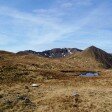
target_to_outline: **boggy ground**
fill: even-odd
[[[32,77],[34,76],[35,80],[30,80],[30,81],[26,79],[26,81],[14,81],[11,83],[1,83],[0,88],[0,112],[112,112],[112,70],[102,70],[99,76],[95,77],[89,77],[71,76],[65,75],[61,77],[53,77],[51,74],[51,77],[47,77],[44,75],[35,75],[36,73],[30,72],[32,73]],[[32,87],[31,84],[32,84],[35,83],[39,85],[38,87]]]
[[[94,60],[96,59],[86,57],[82,57],[82,55],[77,55],[61,59],[52,59],[44,58],[32,55],[21,55],[23,56],[12,54],[3,54],[3,52],[0,56],[1,56],[0,61],[0,112],[112,112],[112,69],[106,69],[102,68],[103,66],[104,65],[100,62]],[[96,77],[81,77],[78,75],[84,71],[98,71],[100,75]],[[38,87],[34,87],[30,86],[33,84],[38,84]]]

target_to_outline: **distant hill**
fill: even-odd
[[[82,50],[75,48],[61,48],[63,49],[59,48],[55,48],[55,49],[48,50],[41,52],[32,51],[32,50],[21,51],[16,54],[20,54],[22,55],[27,54],[32,54],[45,57],[52,58],[59,58],[67,56],[77,52],[81,52]]]
[[[0,54],[3,54],[1,55],[5,54],[12,55],[10,54],[15,54],[15,53],[7,51],[1,50],[0,49]]]
[[[112,68],[112,55],[110,55],[110,54],[106,52],[101,49],[98,48],[94,46],[91,46],[87,48],[81,52],[78,52],[74,54],[67,57],[68,58],[63,59],[63,63],[65,62],[70,65],[76,67],[74,68],[81,69],[79,68],[84,69],[89,69],[91,70],[95,68],[95,69],[102,68]]]
[[[92,46],[88,48],[83,51],[82,50],[82,54],[81,52],[82,56],[90,57],[95,59],[97,61],[101,63],[106,67],[108,68],[112,67],[112,56],[108,53],[94,46]]]
[[[40,52],[33,51],[31,50],[21,51],[15,54],[16,53],[13,53],[5,51],[0,51],[0,58],[1,62],[0,66],[12,65],[17,66],[20,68],[28,68],[35,69],[39,68],[43,69],[47,68],[51,69],[81,69],[86,70],[86,69],[90,70],[102,68],[112,68],[112,56],[108,53],[94,46],[92,46],[88,48],[82,51],[82,50],[75,48],[57,48]],[[48,58],[45,58],[46,57]],[[64,57],[66,58],[63,58]],[[53,58],[55,59],[52,59]]]

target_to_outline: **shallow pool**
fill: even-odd
[[[99,73],[95,72],[94,73],[92,72],[87,72],[85,73],[81,73],[80,76],[89,77],[99,76]]]

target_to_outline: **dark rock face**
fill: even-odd
[[[67,56],[77,52],[81,52],[82,50],[75,48],[61,48],[63,49],[59,48],[54,48],[56,49],[47,50],[42,52],[38,52],[30,50],[22,51],[21,51],[16,54],[34,54],[40,56],[52,58],[59,58]]]
[[[56,48],[54,49],[41,52],[38,53],[38,54],[46,57],[55,58],[59,58],[67,56],[77,52],[80,52],[81,50],[74,48],[67,48],[59,49],[61,48]]]

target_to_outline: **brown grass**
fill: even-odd
[[[100,67],[99,64],[101,64],[91,59],[88,59],[91,63],[84,64],[87,58],[76,57],[73,61],[74,56],[69,57],[61,59],[51,59],[39,57],[31,55],[15,56],[17,55],[5,55],[3,60],[1,60],[0,67],[0,112],[112,112],[112,70],[110,69],[107,70]],[[83,71],[99,71],[100,75],[97,77],[83,77],[77,76]],[[34,83],[39,84],[39,87],[36,87],[34,88],[30,86]]]

